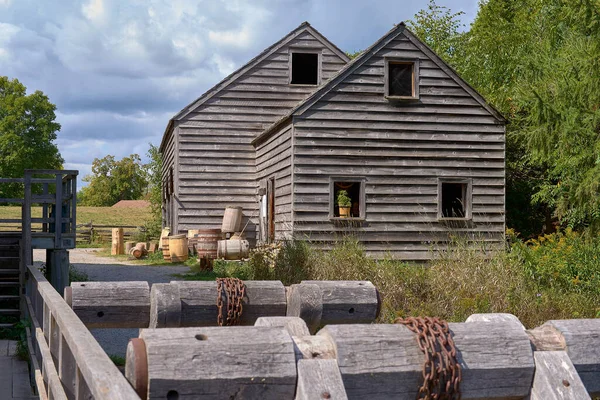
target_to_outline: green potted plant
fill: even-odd
[[[336,202],[338,207],[339,213],[340,218],[346,218],[350,216],[350,211],[352,202],[346,190],[338,190],[337,195]]]

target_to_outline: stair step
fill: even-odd
[[[15,324],[16,323],[0,323],[0,328],[13,328]]]
[[[0,300],[17,300],[21,297],[18,295],[0,295]]]
[[[0,288],[4,288],[9,287],[11,288],[15,287],[19,287],[20,285],[18,281],[0,281]]]
[[[0,315],[16,315],[16,316],[20,315],[20,310],[18,309],[0,309]]]
[[[19,273],[19,269],[0,269],[0,275],[18,275]]]

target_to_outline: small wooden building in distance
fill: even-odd
[[[374,256],[388,254],[404,260],[425,260],[431,257],[431,250],[453,236],[464,235],[471,239],[496,244],[503,242],[505,223],[505,119],[432,51],[400,23],[353,60],[307,23],[303,23],[181,111],[169,121],[160,148],[164,159],[163,175],[164,223],[173,232],[220,227],[225,207],[231,205],[243,207],[245,232],[252,243],[292,237],[305,238],[327,246],[349,232],[356,235]],[[351,200],[350,217],[341,218],[335,201],[341,190],[345,190]]]

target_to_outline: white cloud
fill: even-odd
[[[105,18],[105,9],[104,0],[91,0],[86,4],[82,5],[81,10],[84,16],[89,20],[93,22],[103,22]]]
[[[0,6],[5,6],[7,7],[11,5],[12,1],[13,0],[0,0]]]

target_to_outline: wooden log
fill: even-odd
[[[417,345],[414,334],[403,325],[328,325],[319,332],[317,336],[327,336],[335,345],[337,359],[348,398],[357,399],[414,399],[422,382],[423,354]],[[527,334],[519,327],[513,324],[471,322],[450,324],[457,351],[457,360],[462,368],[462,382],[460,387],[463,399],[491,399],[522,398],[529,394],[534,371],[533,354]]]
[[[150,296],[150,328],[158,328],[179,327],[181,323],[181,310],[182,306],[180,294],[179,286],[174,284],[161,283],[157,283],[152,285]]]
[[[132,328],[147,327],[150,320],[150,289],[147,282],[73,282],[70,287],[65,288],[65,299],[75,313],[88,328]]]
[[[302,281],[301,284],[310,284],[318,286],[321,291],[322,307],[322,312],[320,325],[347,323],[371,323],[377,318],[381,307],[379,294],[374,285],[368,281]],[[293,296],[293,288],[290,296]],[[313,323],[309,324],[310,329]]]
[[[130,254],[137,259],[139,259],[147,255],[146,245],[147,244],[143,242],[139,242],[131,249]]]
[[[322,291],[318,285],[305,283],[303,284],[293,284],[288,288],[287,293],[288,304],[286,314],[288,316],[302,318],[306,323],[310,332],[315,333],[321,325],[321,321],[323,309]]]
[[[348,399],[336,360],[322,360],[314,359],[312,360],[299,360],[297,365],[298,371],[298,378],[296,395],[295,400],[301,400],[330,399],[343,400]]]
[[[577,319],[573,320],[552,320],[528,332],[537,351],[547,351],[552,350],[556,351],[565,350],[576,369],[582,381],[591,397],[600,396],[600,319]]]
[[[127,254],[131,254],[131,249],[135,246],[136,242],[134,241],[128,241],[126,242],[125,243],[125,253]]]
[[[112,238],[111,255],[118,255],[125,254],[124,249],[124,244],[123,239],[124,241],[123,232],[123,228],[113,228],[112,231]]]
[[[147,389],[147,398],[176,398],[229,399],[233,398],[248,399],[294,399],[296,384],[296,364],[292,340],[288,333],[282,329],[273,327],[214,327],[208,328],[145,329],[140,331],[140,339],[144,341],[145,355],[138,352],[143,351],[142,346],[134,347],[131,341],[128,346],[126,365],[126,376],[132,383],[142,381],[145,374],[148,380]],[[147,362],[146,372],[141,368]]]
[[[476,322],[488,322],[501,323],[514,324],[520,327],[525,331],[525,328],[520,321],[515,315],[507,313],[482,313],[478,314],[473,314],[466,319],[465,323]]]
[[[158,249],[158,243],[153,241],[149,243],[148,248],[148,252],[151,253],[155,253]]]
[[[334,343],[328,337],[316,335],[318,336],[291,336],[294,341],[297,360],[304,359],[336,359],[336,352]]]
[[[218,313],[216,304],[217,294],[217,282],[188,281],[174,281],[170,283],[179,286],[181,302],[181,327],[202,326],[216,326]],[[279,281],[244,281],[246,288],[246,296],[243,302],[243,311],[240,322],[241,325],[253,325],[259,317],[270,316],[285,316],[287,306],[284,285]]]
[[[299,336],[309,336],[310,333],[306,324],[305,321],[300,318],[296,317],[260,317],[255,321],[255,326],[263,326],[280,327],[286,330],[290,335]]]
[[[531,400],[545,400],[580,399],[582,400],[591,399],[581,379],[566,352],[562,351],[534,351],[535,368],[536,366],[531,395]]]

